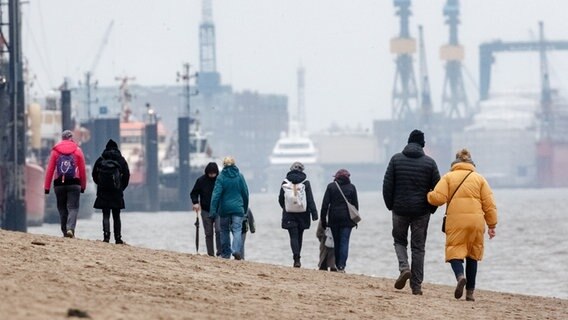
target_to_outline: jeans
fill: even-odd
[[[341,270],[345,269],[348,256],[350,236],[352,229],[351,227],[331,227],[332,232],[334,240],[334,244],[335,260],[337,269]]]
[[[301,252],[303,240],[303,237],[304,229],[300,229],[296,227],[294,228],[287,229],[289,233],[290,241],[290,246],[292,250],[293,256],[295,258],[300,258],[301,256]]]
[[[117,208],[110,209],[108,208],[104,208],[106,209],[102,209],[103,219],[103,232],[106,233],[110,234],[110,219],[111,209],[112,211],[114,235],[115,240],[121,240],[121,223],[120,214],[121,210]]]
[[[478,264],[476,260],[470,258],[466,258],[466,265],[465,276],[467,281],[466,284],[466,289],[475,289],[477,269],[477,264]],[[459,259],[453,259],[449,261],[450,263],[456,277],[456,278],[460,275],[464,275],[463,260]]]
[[[242,237],[241,252],[241,259],[244,260],[245,260],[245,247],[246,237],[246,233],[242,233]]]
[[[217,215],[216,219],[211,219],[209,216],[209,211],[201,210],[202,223],[203,225],[205,236],[207,250],[208,256],[215,256],[215,255],[219,256],[221,253],[220,228],[220,219]],[[215,233],[215,242],[217,250],[214,249],[213,236]]]
[[[425,249],[425,245],[427,236],[427,232],[430,214],[418,216],[403,216],[393,213],[392,219],[393,223],[392,235],[394,239],[394,246],[398,261],[399,267],[399,271],[410,270],[411,272],[410,285],[411,289],[420,289],[423,281],[423,276]],[[407,250],[408,242],[408,231],[409,227],[411,232],[411,251],[412,257],[411,268],[408,262],[408,254]]]
[[[221,232],[220,236],[221,244],[221,257],[226,259],[230,258],[231,254],[237,254],[241,255],[242,245],[242,226],[243,216],[230,215],[228,216],[220,217],[220,226]],[[230,237],[231,233],[233,237],[232,246]]]
[[[79,202],[81,186],[77,185],[63,185],[59,186],[55,186],[54,189],[57,201],[57,207],[60,217],[61,230],[64,236],[67,230],[75,230],[79,207]]]

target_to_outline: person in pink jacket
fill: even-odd
[[[50,156],[46,172],[44,186],[45,194],[49,194],[51,183],[53,182],[60,219],[61,227],[64,237],[74,238],[75,234],[76,221],[78,214],[80,193],[84,193],[87,181],[85,165],[85,159],[82,151],[78,145],[73,141],[73,133],[69,130],[62,131],[62,140],[53,147]]]

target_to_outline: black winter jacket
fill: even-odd
[[[327,187],[322,201],[321,212],[322,225],[324,229],[327,227],[353,227],[356,225],[350,218],[348,207],[335,182],[330,182]],[[347,200],[359,210],[357,191],[354,185],[351,183],[349,178],[342,176],[335,178]]]
[[[418,216],[436,212],[437,207],[429,205],[427,198],[427,193],[432,190],[440,179],[440,176],[436,162],[430,157],[425,154],[422,147],[416,143],[409,143],[402,152],[394,155],[391,159],[386,170],[383,183],[383,197],[387,208],[397,215],[410,216]]]
[[[297,170],[293,170],[287,173],[286,179],[295,184],[303,182],[305,187],[307,206],[307,212],[291,213],[286,212],[285,207],[284,190],[280,187],[279,199],[279,203],[282,209],[282,229],[289,229],[295,228],[304,229],[309,229],[311,224],[310,216],[313,220],[317,220],[318,214],[312,191],[310,182],[306,178],[306,174]]]
[[[92,174],[93,181],[97,184],[97,196],[93,207],[99,209],[103,209],[107,208],[112,209],[124,209],[125,205],[123,196],[123,192],[127,187],[129,183],[130,173],[128,165],[126,161],[119,150],[114,140],[112,143],[108,143],[106,148],[101,155],[96,161],[93,167]],[[121,190],[112,189],[108,189],[98,185],[99,183],[98,179],[99,173],[98,173],[100,164],[103,158],[117,161],[121,167],[120,171],[121,175]]]
[[[210,178],[206,173],[196,180],[195,184],[190,194],[193,205],[194,204],[200,203],[201,209],[205,211],[210,212],[211,199],[217,176]]]

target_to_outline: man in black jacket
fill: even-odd
[[[209,214],[212,194],[219,171],[218,165],[214,162],[209,162],[205,169],[205,174],[198,178],[190,194],[193,205],[193,210],[197,213],[201,212],[201,216],[204,229],[208,255],[211,256],[220,255],[221,242],[220,241],[220,218],[210,219]],[[215,240],[217,251],[214,250],[213,239],[213,233],[215,233]]]
[[[440,175],[435,161],[424,153],[423,149],[425,145],[424,133],[415,129],[409,134],[408,143],[402,152],[394,155],[389,162],[383,181],[383,197],[387,208],[392,211],[394,247],[398,260],[400,274],[394,285],[396,289],[403,289],[410,277],[410,286],[414,295],[422,295],[423,268],[424,264],[425,245],[430,214],[435,212],[437,207],[430,206],[427,201],[427,193],[432,190],[440,179]],[[411,242],[412,264],[409,266],[407,248],[409,227],[411,231]]]

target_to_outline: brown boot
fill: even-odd
[[[454,293],[454,297],[457,299],[460,299],[463,295],[463,291],[466,284],[466,279],[463,275],[459,275],[457,278],[457,283],[456,288]]]
[[[474,294],[474,289],[466,289],[466,301],[475,301]]]
[[[407,281],[411,276],[411,271],[407,269],[402,271],[401,271],[399,276],[395,282],[394,287],[399,290],[403,289],[405,286]]]

